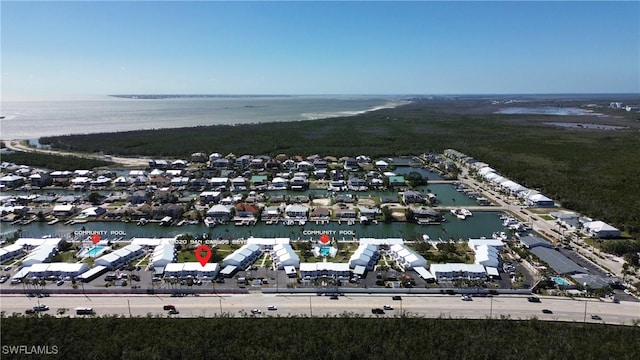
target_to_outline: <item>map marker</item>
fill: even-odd
[[[94,244],[95,246],[99,241],[100,243],[101,237],[99,234],[95,233],[91,236],[91,240]]]
[[[325,245],[327,245],[330,241],[330,239],[328,235],[326,234],[322,234],[320,237],[320,242]]]
[[[204,267],[207,262],[208,262],[212,255],[211,250],[208,245],[201,245],[196,248],[195,252],[195,256],[202,266]],[[205,255],[200,254],[204,251]]]

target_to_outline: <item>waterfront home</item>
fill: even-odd
[[[270,186],[267,188],[270,190],[286,190],[287,185],[287,181],[284,178],[280,177],[274,177],[271,181]]]
[[[311,209],[311,211],[309,215],[309,220],[314,221],[327,221],[330,219],[331,213],[329,209],[325,207],[316,207]]]
[[[246,179],[242,177],[237,177],[231,180],[231,191],[236,192],[246,191],[247,189]]]
[[[218,203],[220,200],[221,191],[204,191],[199,194],[199,199],[202,205],[203,204]]]
[[[251,185],[252,188],[256,188],[266,187],[268,180],[267,176],[261,175],[256,175],[252,176],[250,181]]]
[[[208,184],[208,185],[211,189],[221,191],[226,191],[228,186],[229,178],[227,177],[214,177],[207,180]]]
[[[433,209],[423,206],[418,207],[411,207],[410,209],[416,221],[419,223],[440,222],[443,221],[444,217],[441,213]]]
[[[307,217],[308,207],[303,205],[291,204],[293,205],[288,205],[285,209],[285,215],[290,218],[296,219],[300,219],[301,218],[306,219]]]
[[[389,176],[388,175],[389,186],[392,187],[402,187],[406,185],[406,182],[404,176],[394,175],[396,174]]]
[[[291,190],[306,190],[308,187],[308,181],[305,177],[299,176],[294,176],[289,182]]]
[[[383,160],[379,160],[374,163],[374,164],[376,168],[382,171],[383,171],[389,168],[389,164],[385,161]]]
[[[419,192],[408,190],[403,192],[402,193],[402,203],[406,205],[413,204],[421,204],[425,203],[425,200],[423,195]]]
[[[42,187],[50,185],[53,182],[51,177],[48,173],[42,172],[40,173],[36,173],[29,176],[29,182],[31,186],[38,187]]]
[[[4,264],[5,263],[16,258],[22,257],[24,255],[24,251],[22,245],[12,244],[1,248],[0,249],[0,263]]]
[[[357,215],[355,210],[351,209],[338,209],[335,214],[336,218],[340,220],[351,220],[355,219]]]
[[[93,206],[95,207],[90,207],[85,209],[81,211],[79,217],[91,217],[96,218],[106,213],[106,209],[98,206]]]
[[[184,160],[179,159],[174,161],[171,164],[171,168],[174,169],[183,169],[187,167],[188,165],[188,163]]]
[[[72,204],[65,204],[61,205],[55,205],[52,210],[54,216],[59,217],[67,217],[71,215],[76,211],[76,207]]]
[[[263,209],[261,215],[261,220],[267,222],[273,223],[278,221],[280,218],[281,213],[280,208],[281,207],[275,206],[268,206]]]
[[[43,263],[49,261],[58,251],[57,247],[57,243],[51,242],[46,242],[36,247],[22,260],[22,266],[26,267],[31,266],[35,264]]]
[[[355,158],[347,157],[346,157],[341,159],[343,162],[343,166],[345,170],[350,171],[355,171],[359,170],[359,166],[358,162]]]
[[[52,262],[54,263],[40,263],[30,266],[26,275],[27,278],[38,278],[42,279],[50,277],[63,278],[75,278],[89,270],[88,264],[82,262],[78,263]]]
[[[143,190],[137,190],[132,193],[131,193],[127,199],[130,202],[135,205],[140,204],[146,203],[149,199],[149,193]]]
[[[361,218],[362,217],[366,217],[369,221],[374,220],[375,220],[380,216],[381,212],[380,208],[375,207],[371,208],[363,206],[359,206],[358,209]]]
[[[218,169],[225,169],[229,168],[230,162],[230,160],[225,158],[218,158],[211,162],[211,167]]]
[[[551,199],[539,193],[535,192],[529,192],[529,193],[525,198],[525,202],[528,206],[541,207],[553,207],[555,206],[555,202]]]
[[[211,218],[215,220],[225,222],[230,220],[231,218],[231,209],[227,206],[219,204],[218,204],[211,206],[208,210],[207,209],[206,216]]]
[[[165,169],[169,168],[169,162],[166,160],[150,160],[148,164],[151,169]]]
[[[111,185],[112,180],[106,176],[100,175],[95,179],[90,181],[90,185],[93,187],[106,187],[110,185]]]
[[[347,187],[349,190],[356,191],[367,191],[368,189],[365,180],[357,177],[352,177],[348,180],[348,184]]]
[[[0,185],[4,189],[12,189],[23,185],[25,181],[25,178],[21,176],[15,175],[6,175],[8,176],[0,177]]]

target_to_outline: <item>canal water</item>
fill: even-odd
[[[491,237],[494,231],[505,231],[499,218],[500,212],[478,211],[463,221],[448,213],[445,214],[446,221],[438,225],[421,225],[402,222],[370,224],[366,225],[359,224],[349,225],[342,223],[333,222],[321,225],[309,222],[302,226],[297,225],[286,226],[281,223],[272,225],[261,222],[253,226],[237,226],[233,224],[219,225],[214,228],[208,228],[202,224],[166,227],[160,226],[156,223],[149,223],[143,226],[137,226],[136,222],[89,222],[81,224],[67,225],[60,223],[49,225],[45,222],[33,222],[27,225],[10,225],[4,222],[2,232],[21,229],[21,237],[37,237],[48,236],[68,238],[73,237],[73,232],[86,233],[100,230],[104,238],[161,237],[172,237],[180,234],[187,233],[197,236],[207,234],[209,238],[235,239],[252,237],[285,237],[293,239],[305,239],[318,238],[321,232],[326,232],[336,239],[352,240],[354,238],[403,238],[407,240],[421,239],[423,234],[427,234],[433,239],[463,239],[483,237]]]

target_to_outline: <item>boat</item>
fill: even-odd
[[[216,222],[213,218],[209,217],[207,217],[204,219],[204,223],[207,227],[211,228],[215,227],[216,223]]]
[[[306,220],[304,219],[300,219],[298,222],[300,226],[304,226],[306,224]]]
[[[287,226],[290,226],[295,225],[295,221],[292,219],[287,219],[283,221],[283,224]]]
[[[60,221],[60,220],[56,218],[57,219],[54,219],[48,222],[48,225],[53,225]]]
[[[145,218],[141,218],[137,223],[137,226],[143,226],[147,224],[148,222],[149,221]]]
[[[463,208],[461,210],[460,208],[460,213],[467,217],[474,215],[472,213],[469,209]]]
[[[168,226],[172,224],[172,218],[171,216],[167,216],[163,218],[162,218],[159,223],[160,226]]]

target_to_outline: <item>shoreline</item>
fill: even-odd
[[[218,126],[234,126],[260,124],[268,124],[284,122],[293,123],[303,121],[321,120],[342,117],[351,117],[370,113],[381,110],[392,109],[411,104],[414,101],[399,97],[395,99],[391,96],[385,97],[380,96],[379,100],[384,101],[382,104],[370,106],[363,110],[335,110],[312,112],[303,112],[292,115],[276,115],[280,117],[295,117],[295,119],[277,121],[268,119],[261,122],[259,116],[255,119],[235,120],[221,119],[217,124],[187,124],[182,127],[179,123],[174,126],[168,126],[159,121],[154,125],[133,129],[123,128],[132,121],[119,120],[122,128],[114,131],[107,128],[97,131],[83,131],[52,135],[5,135],[6,128],[0,136],[0,141],[29,141],[38,140],[44,137],[83,136],[84,135],[107,134],[142,131],[150,131],[172,129],[207,128]],[[242,97],[204,98],[178,98],[146,99],[128,99],[107,95],[106,98],[118,101],[139,101],[149,103],[154,101],[197,100],[203,100],[230,99],[235,100],[242,99]],[[3,124],[7,121],[21,121],[20,117],[15,114],[3,114]],[[312,97],[320,99],[343,101],[342,96]],[[361,96],[363,101],[368,99],[379,99],[374,96],[368,98],[362,94],[347,100],[355,100]],[[214,109],[206,116],[214,117],[216,110],[226,111],[229,107]],[[258,109],[263,106],[244,105],[244,109]],[[289,96],[290,99],[304,99],[304,96]],[[163,111],[161,109],[157,110],[146,108],[145,112]],[[104,115],[100,112],[95,120],[99,121]],[[269,99],[274,97],[263,96],[256,99]],[[255,100],[256,97],[247,96],[247,100]],[[203,114],[194,114],[195,117],[201,117]],[[240,112],[234,116],[244,116]],[[40,121],[47,123],[46,119]],[[129,115],[123,114],[123,118]],[[51,102],[59,102],[64,100]],[[66,124],[71,126],[74,124]]]

